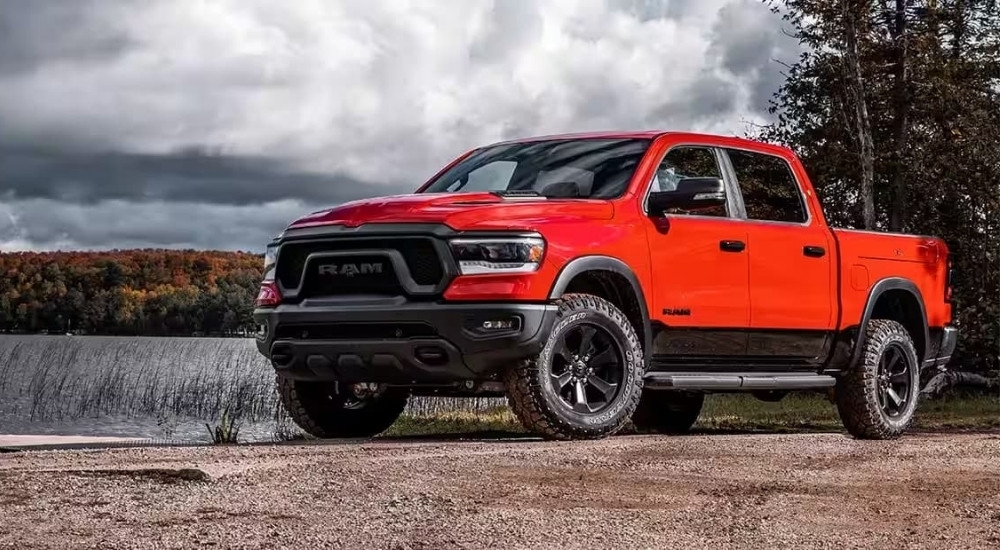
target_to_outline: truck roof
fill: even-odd
[[[778,149],[788,149],[774,144],[733,136],[693,132],[662,130],[608,130],[606,131],[599,131],[568,133],[534,136],[528,136],[501,141],[494,144],[511,143],[517,143],[563,139],[653,139],[665,135],[688,136],[694,138],[717,140],[722,140],[731,145],[741,144],[752,145],[756,148],[762,146]]]

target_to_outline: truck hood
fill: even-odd
[[[587,199],[547,199],[543,197],[504,197],[485,193],[425,193],[388,196],[352,201],[299,218],[289,225],[288,229],[329,225],[341,225],[352,227],[369,223],[443,223],[457,230],[478,229],[530,229],[537,225],[560,221],[609,220],[613,214],[613,207],[608,201]]]

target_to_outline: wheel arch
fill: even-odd
[[[874,284],[869,292],[859,325],[858,334],[851,357],[850,365],[855,365],[859,359],[866,341],[865,327],[872,318],[890,319],[901,323],[914,341],[914,346],[918,356],[918,366],[927,358],[930,341],[925,305],[919,288],[910,280],[898,277],[888,277],[880,280]]]
[[[624,312],[639,333],[640,340],[643,346],[644,364],[648,367],[652,346],[652,328],[646,299],[640,282],[633,270],[622,260],[610,256],[600,255],[590,255],[575,258],[562,267],[551,288],[548,296],[550,300],[557,299],[570,290],[588,285],[599,285],[602,296],[611,301]]]

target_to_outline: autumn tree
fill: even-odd
[[[195,333],[225,335],[252,331],[252,303],[261,275],[262,260],[259,255],[244,253],[164,250],[131,250],[127,251],[35,253],[28,252],[0,254],[0,330],[29,332],[70,330],[90,334],[151,335],[189,335]]]

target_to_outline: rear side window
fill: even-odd
[[[749,219],[795,223],[804,223],[807,219],[805,207],[800,190],[789,165],[784,159],[776,156],[734,149],[726,149],[727,153],[733,166]]]

